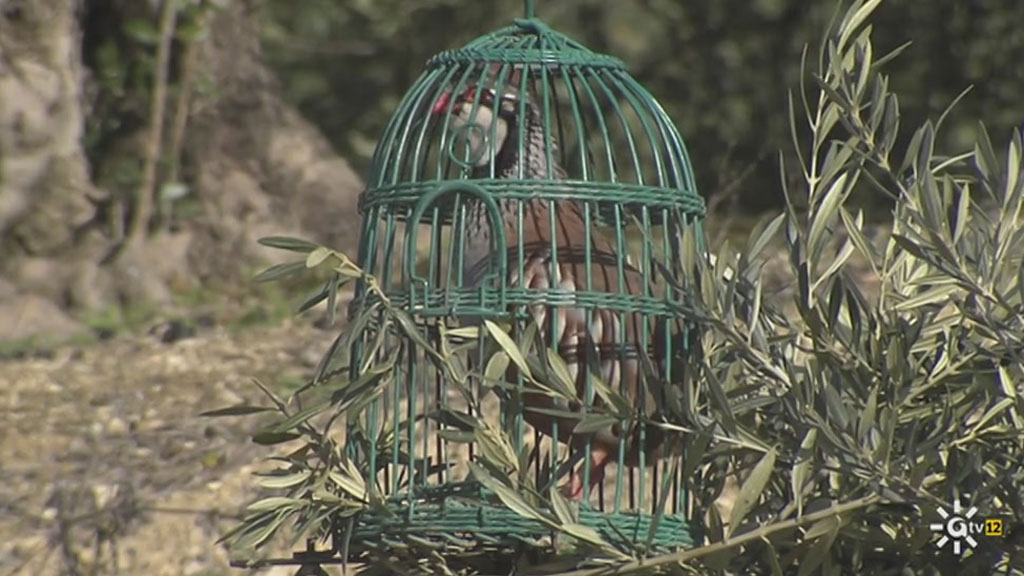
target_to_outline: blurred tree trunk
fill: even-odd
[[[214,79],[215,88],[195,102],[186,146],[193,170],[193,180],[199,190],[209,191],[201,227],[212,241],[228,232],[245,252],[260,250],[253,241],[263,234],[286,232],[287,227],[311,235],[318,241],[352,251],[358,242],[357,201],[363,184],[345,161],[338,157],[322,134],[283,99],[277,80],[264,64],[253,8],[242,0],[230,0],[213,20],[209,36],[201,51],[202,76]],[[219,274],[221,269],[215,261],[195,261],[201,275]],[[224,251],[225,265],[238,255],[233,251]],[[237,215],[222,223],[223,214]],[[216,158],[217,162],[201,162],[201,158]]]
[[[89,198],[98,199],[102,194],[91,185],[88,164],[82,145],[84,119],[83,70],[80,57],[81,30],[74,4],[65,0],[0,1],[0,338],[33,335],[38,327],[42,332],[81,330],[53,304],[63,299],[72,278],[83,273],[78,262],[62,257],[76,248],[76,232],[89,221],[94,210]]]
[[[60,0],[0,0],[0,340],[31,336],[36,323],[12,315],[29,297],[74,310],[90,310],[128,302],[170,303],[175,293],[207,287],[211,280],[219,286],[238,285],[267,254],[254,243],[258,237],[273,233],[301,234],[344,248],[352,248],[357,231],[351,224],[361,183],[345,161],[336,156],[322,135],[281,98],[277,83],[263,63],[257,28],[250,4],[242,0],[223,0],[213,4],[192,44],[176,35],[168,57],[165,106],[150,106],[155,70],[148,70],[130,90],[104,99],[110,78],[134,73],[127,59],[156,66],[156,48],[115,42],[117,35],[139,20],[157,25],[161,4],[124,0],[88,0],[79,4]],[[134,230],[128,225],[139,207],[137,193],[145,193],[155,209],[145,212]],[[152,160],[152,181],[144,184],[139,168]],[[165,198],[168,187],[185,196],[174,201]],[[122,58],[111,67],[108,47]],[[70,331],[67,323],[42,333]],[[151,114],[158,109],[163,117],[154,122]]]

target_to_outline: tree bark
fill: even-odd
[[[270,234],[298,234],[344,249],[355,249],[357,227],[351,225],[362,185],[347,163],[336,155],[322,135],[283,100],[276,81],[262,61],[255,15],[245,0],[221,0],[212,14],[206,38],[199,44],[196,74],[214,88],[201,95],[193,94],[185,124],[180,176],[157,172],[150,190],[159,189],[165,178],[178,177],[188,186],[191,211],[175,215],[173,225],[152,230],[141,221],[139,242],[124,243],[110,227],[109,207],[138,208],[120,205],[126,199],[94,185],[83,143],[84,122],[89,108],[89,71],[83,65],[83,41],[89,33],[73,3],[65,0],[0,1],[0,258],[0,341],[28,337],[24,323],[4,318],[5,310],[16,309],[28,294],[74,312],[141,302],[171,304],[179,292],[240,285],[273,253],[256,245],[257,238]],[[145,129],[127,135],[119,150],[139,161],[147,135],[164,140]],[[108,18],[120,18],[118,2],[107,2]]]

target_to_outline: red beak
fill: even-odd
[[[448,111],[452,101],[452,93],[448,91],[441,94],[432,109],[432,114],[436,116],[443,114]]]

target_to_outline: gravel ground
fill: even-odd
[[[295,382],[311,373],[329,337],[306,324],[290,323],[239,330],[213,329],[167,345],[152,335],[119,338],[81,348],[61,348],[43,357],[0,362],[0,412],[4,425],[0,437],[0,574],[81,574],[216,575],[242,572],[230,569],[225,551],[215,542],[253,494],[249,475],[265,454],[245,439],[253,420],[199,418],[202,411],[260,398],[251,377],[270,383]]]

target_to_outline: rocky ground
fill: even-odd
[[[243,504],[252,498],[250,474],[265,454],[245,438],[255,421],[199,417],[206,410],[261,398],[251,379],[255,377],[273,386],[286,387],[308,377],[329,341],[329,334],[301,321],[289,321],[276,325],[242,329],[208,328],[191,337],[168,343],[164,333],[127,335],[84,347],[64,347],[36,357],[0,361],[0,411],[4,423],[0,435],[0,574],[78,574],[216,575],[242,572],[229,569],[227,553],[215,542],[233,522]]]

